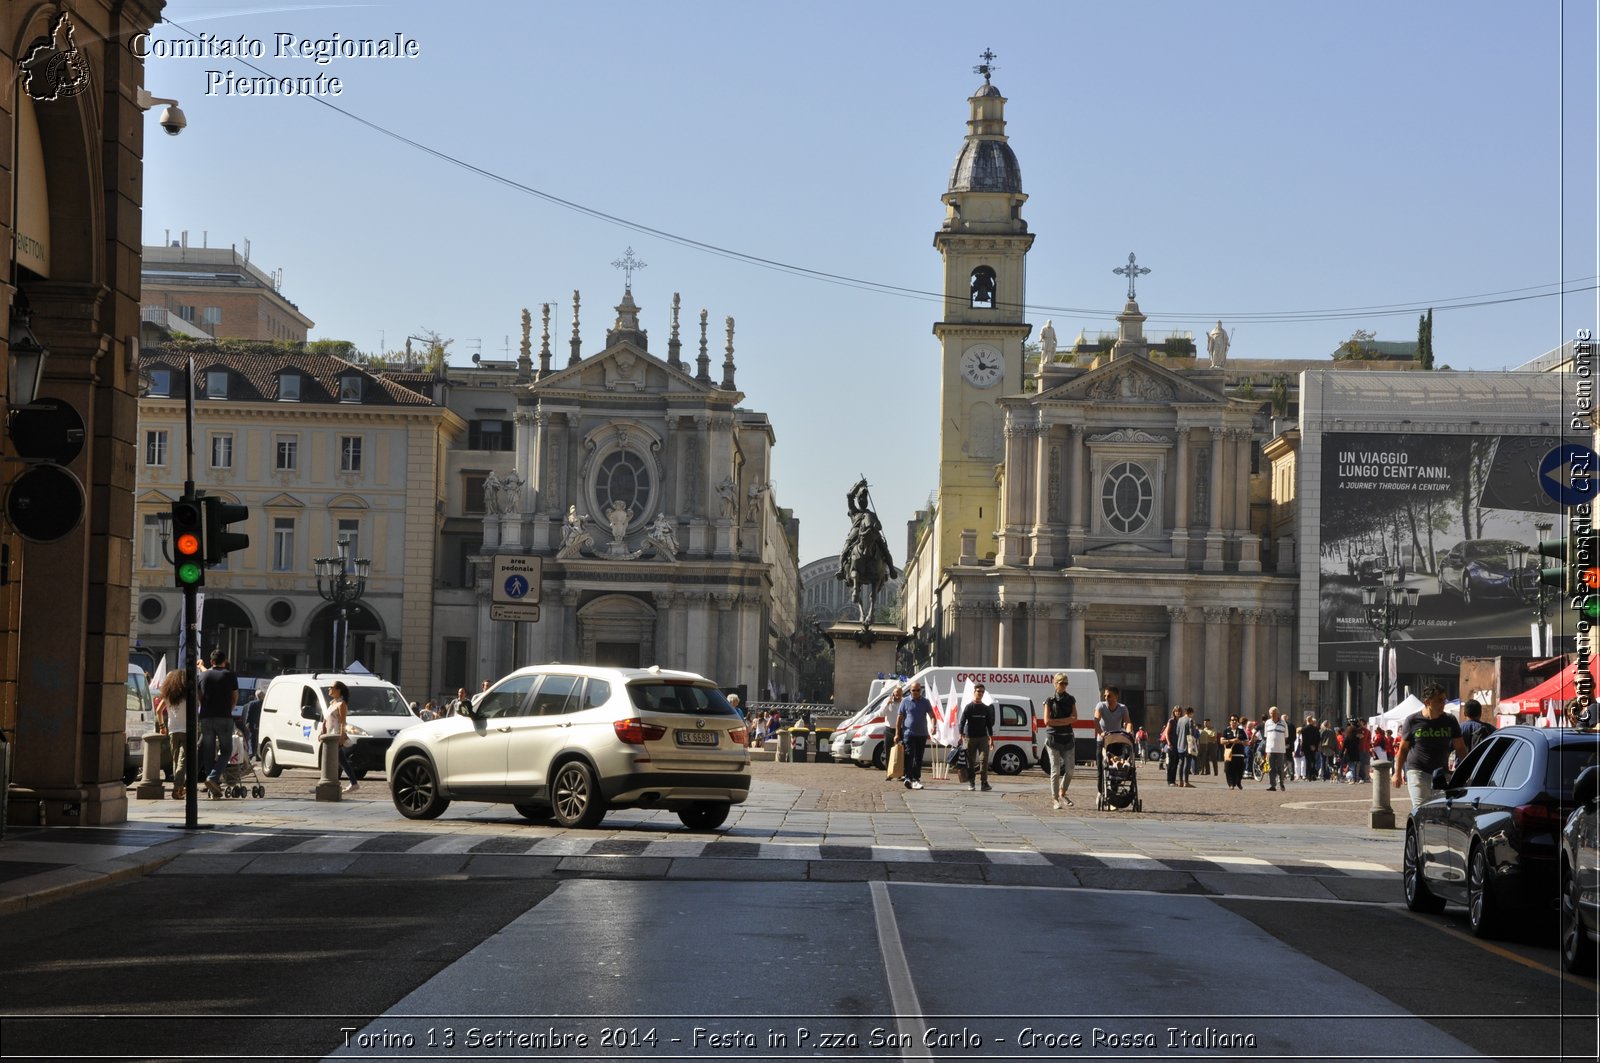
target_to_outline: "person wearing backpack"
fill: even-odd
[[[1468,752],[1478,743],[1496,730],[1495,726],[1481,720],[1482,704],[1475,699],[1469,699],[1463,703],[1461,708],[1463,719],[1461,726],[1461,733]]]

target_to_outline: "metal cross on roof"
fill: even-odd
[[[981,53],[980,57],[984,62],[974,67],[974,72],[983,74],[986,84],[990,82],[991,75],[998,68],[993,65],[993,61],[997,56],[992,50],[986,48],[985,52]]]
[[[1128,279],[1128,298],[1130,302],[1135,301],[1135,283],[1137,276],[1151,273],[1151,268],[1138,266],[1136,262],[1135,254],[1130,252],[1126,266],[1114,268],[1112,272],[1118,275],[1125,275]]]
[[[631,292],[631,280],[633,272],[646,268],[647,264],[636,258],[631,246],[626,249],[624,257],[611,263],[614,268],[622,269],[625,274],[625,288]]]

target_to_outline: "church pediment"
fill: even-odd
[[[697,380],[687,367],[675,367],[651,354],[629,340],[624,339],[573,366],[567,367],[532,385],[534,393],[548,395],[553,392],[596,393],[690,393],[725,396],[736,402],[742,397],[741,393],[724,391],[707,382]]]
[[[1204,404],[1224,406],[1230,402],[1226,397],[1187,381],[1182,375],[1141,358],[1129,357],[1111,361],[1043,393],[1039,398],[1060,401],[1090,401],[1102,404],[1126,405],[1133,404]]]

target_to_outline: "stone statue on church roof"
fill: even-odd
[[[1057,335],[1053,327],[1053,319],[1049,319],[1040,333],[1041,354],[1043,361],[1047,363],[1053,360],[1057,351]]]
[[[1214,328],[1207,333],[1207,346],[1211,367],[1220,368],[1224,367],[1230,342],[1230,338],[1219,319]]]

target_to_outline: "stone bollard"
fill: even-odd
[[[167,742],[167,736],[156,732],[151,732],[144,735],[143,765],[139,784],[135,792],[135,798],[139,800],[162,799],[167,795],[160,777],[163,750]]]
[[[1386,760],[1374,762],[1371,766],[1372,803],[1369,812],[1369,826],[1374,829],[1396,829],[1396,818],[1390,795],[1390,777],[1393,766],[1392,762]]]
[[[776,737],[776,761],[786,763],[792,761],[792,738],[788,730],[780,729]]]
[[[320,776],[315,791],[315,799],[320,802],[325,801],[342,801],[342,796],[338,780],[339,766],[338,754],[341,737],[334,735],[321,735],[319,741],[319,762]]]

